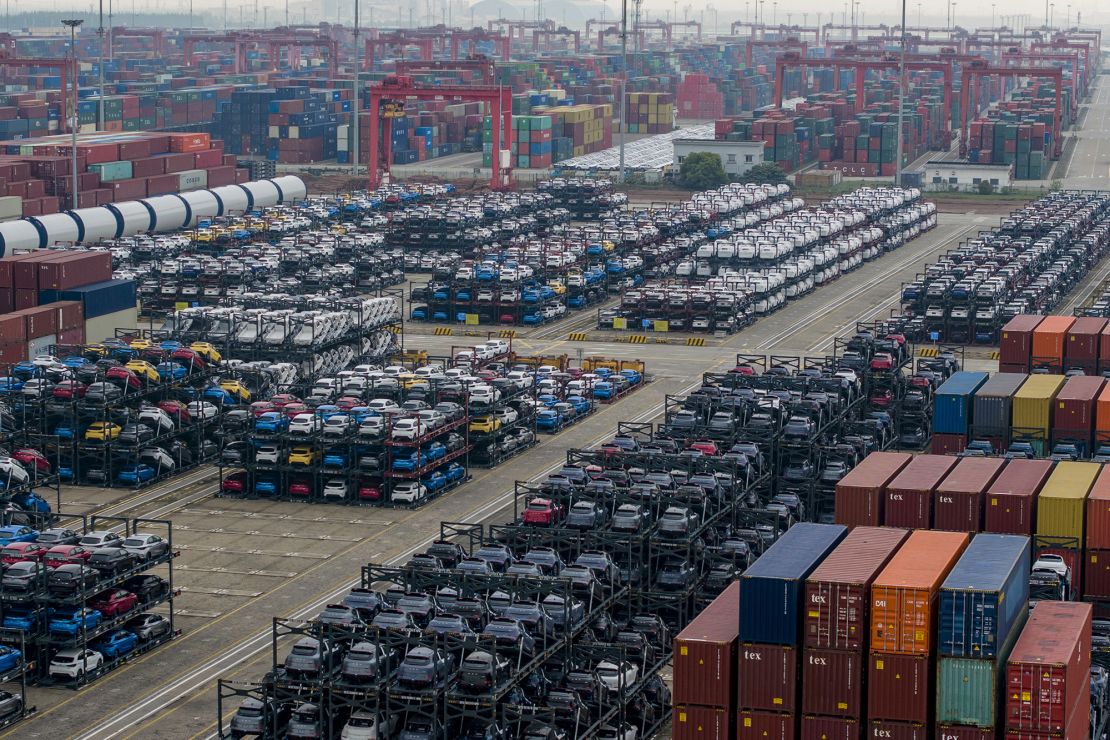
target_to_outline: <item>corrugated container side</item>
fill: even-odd
[[[946,725],[938,725],[935,736],[936,740],[996,740],[997,732],[995,728],[985,728],[966,726],[944,724]]]
[[[740,640],[746,642],[791,645],[800,645],[802,634],[802,611],[805,579],[846,534],[847,530],[844,526],[800,523],[788,529],[741,577],[740,620]]]
[[[967,435],[971,423],[972,397],[976,390],[986,382],[988,374],[984,372],[958,371],[951,376],[937,389],[934,399],[934,411],[933,428],[935,433]]]
[[[867,711],[869,720],[886,720],[929,724],[934,698],[934,681],[933,658],[929,655],[907,655],[873,652],[869,656],[869,668],[867,684]]]
[[[799,650],[789,646],[741,643],[738,648],[738,708],[747,709],[793,712],[797,704]]]
[[[1083,575],[1083,584],[1082,595],[1087,598],[1100,599],[1110,599],[1110,549],[1094,549],[1088,548],[1085,552]]]
[[[978,388],[973,398],[972,425],[972,437],[1007,437],[1011,424],[1011,410],[1012,398],[1029,375],[1014,373],[995,373],[988,381]]]
[[[871,591],[871,650],[888,653],[925,654],[932,652],[937,591],[969,542],[969,534],[919,530],[913,532],[873,583]],[[885,719],[901,719],[897,717],[881,717]]]
[[[1086,537],[1085,544],[1087,548],[1098,549],[1110,549],[1110,467],[1104,466],[1100,472],[1089,492],[1086,502]]]
[[[1099,355],[1100,337],[1103,330],[1107,325],[1107,319],[1094,317],[1081,317],[1076,320],[1067,333],[1065,344],[1065,367],[1070,368],[1079,368],[1090,374],[1096,373]]]
[[[1078,541],[1080,548],[1084,540],[1084,517],[1086,506],[1086,497],[1101,469],[1100,464],[1064,461],[1059,462],[1038,496],[1036,534],[1040,537],[1065,538]]]
[[[1036,502],[1038,494],[1051,474],[1054,466],[1050,460],[1015,459],[1010,461],[987,491],[984,522],[984,531],[1000,533],[1032,535],[1035,525]]]
[[[856,527],[813,572],[806,581],[805,643],[806,647],[851,650],[863,650],[866,646],[869,628],[870,584],[909,535],[909,531],[890,528]]]
[[[1050,369],[1062,370],[1063,366],[1065,337],[1075,320],[1074,316],[1059,316],[1051,315],[1045,317],[1033,331],[1031,364],[1033,368],[1040,367],[1046,367]]]
[[[984,493],[1003,470],[1006,460],[999,458],[963,458],[936,489],[933,516],[935,529],[953,531],[978,532],[982,529]]]
[[[974,538],[941,586],[939,597],[938,651],[941,655],[971,658],[994,658],[1024,611],[1029,595],[1028,580],[1032,562],[1030,540],[1026,536],[984,533]]]
[[[862,718],[862,685],[867,663],[863,652],[806,648],[802,660],[802,713],[855,718]]]
[[[802,718],[800,740],[859,740],[861,731],[861,723],[855,719],[814,716],[806,716]]]
[[[938,658],[937,673],[936,722],[987,728],[1002,727],[1004,719],[1005,664],[1028,614],[1026,603],[1022,602],[1018,617],[1012,626],[1000,649],[989,659],[942,656]]]
[[[1054,402],[1053,421],[1053,440],[1073,439],[1089,447],[1092,437],[1096,415],[1096,401],[1105,382],[1103,378],[1091,376],[1076,376],[1069,379],[1061,389]]]
[[[1000,362],[1006,364],[1023,365],[1028,372],[1032,348],[1032,335],[1035,328],[1040,324],[1044,317],[1040,315],[1017,315],[1003,326],[1000,332]]]
[[[869,455],[837,483],[835,495],[835,518],[837,523],[849,526],[880,526],[883,522],[884,489],[912,459],[912,455],[905,453],[876,452]]]
[[[968,435],[964,434],[950,434],[934,433],[930,441],[929,452],[934,455],[954,455],[963,452],[967,447],[969,439]]]
[[[733,736],[733,727],[734,713],[728,709],[717,707],[711,707],[675,705],[672,711],[672,740],[731,740]]]
[[[694,704],[730,708],[736,693],[736,650],[739,626],[739,582],[734,582],[675,637],[673,653],[673,703],[678,704]]]
[[[1008,730],[1019,730],[1043,733],[1060,732],[1066,729],[1072,710],[1084,703],[1089,707],[1089,673],[1091,661],[1091,634],[1092,606],[1087,603],[1040,601],[1032,612],[1007,661],[1006,678],[1006,726]],[[1083,711],[1085,725],[1088,712]]]
[[[740,711],[737,726],[737,740],[794,740],[796,723],[794,715],[760,711]]]
[[[1016,434],[1041,434],[1046,441],[1049,435],[1052,419],[1052,402],[1067,379],[1061,375],[1031,375],[1028,379],[1014,395],[1012,401],[1012,429]]]
[[[1090,740],[1089,713],[1089,693],[1088,699],[1075,708],[1071,717],[1063,731],[1049,734],[1022,730],[1007,730],[1004,736],[1004,740]]]
[[[887,487],[884,521],[885,526],[901,527],[917,529],[928,529],[932,522],[932,502],[936,488],[955,465],[959,462],[959,458],[949,456],[927,455],[920,455],[915,457]]]
[[[1096,402],[1095,423],[1095,434],[1096,444],[1110,441],[1110,385],[1104,387]],[[1108,367],[1110,367],[1110,356],[1104,359]],[[1106,335],[1110,341],[1110,335]]]
[[[898,722],[879,720],[869,721],[867,728],[868,733],[867,737],[884,740],[931,740],[931,736],[924,725],[918,723]]]

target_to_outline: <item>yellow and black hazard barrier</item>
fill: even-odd
[[[706,342],[705,338],[697,337],[691,337],[687,339],[686,344],[687,346],[700,347],[705,346]]]
[[[917,349],[917,356],[924,358],[933,358],[939,356],[939,350],[934,347],[922,347]]]
[[[453,329],[449,327],[436,327],[434,330],[434,336],[449,336],[453,335]]]
[[[634,344],[647,344],[647,337],[644,335],[631,335],[626,339],[627,343]]]
[[[512,339],[517,337],[517,330],[499,330],[498,334],[499,338],[504,339]]]
[[[571,332],[568,337],[568,341],[587,341],[587,332]]]
[[[1000,351],[996,350],[990,352],[989,359],[994,360],[1000,360]]]
[[[402,331],[402,327],[398,325],[390,325],[385,328],[390,332],[396,334],[400,334]]]

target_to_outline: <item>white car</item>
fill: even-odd
[[[270,464],[277,465],[279,461],[280,451],[278,445],[267,444],[258,448],[255,454],[255,462],[261,464]]]
[[[1032,570],[1048,570],[1057,573],[1061,578],[1066,580],[1071,584],[1071,569],[1061,555],[1048,553],[1040,553],[1032,566]]]
[[[345,414],[337,414],[328,418],[323,425],[323,436],[341,437],[345,436],[354,428],[355,422],[351,417]]]
[[[443,413],[434,409],[423,409],[417,413],[426,431],[431,431],[439,428],[445,425],[447,421]]]
[[[519,416],[516,410],[510,407],[507,406],[497,409],[494,414],[497,419],[501,421],[502,425],[507,425],[511,424],[517,420]]]
[[[113,532],[93,530],[84,534],[78,542],[78,544],[87,549],[114,547],[118,548],[123,546],[123,539],[117,534]]]
[[[501,339],[495,339],[485,342],[485,346],[491,350],[497,355],[508,353],[510,348],[509,342]]]
[[[396,714],[391,714],[383,718],[374,712],[358,711],[351,715],[349,720],[342,730],[340,736],[341,740],[377,740],[392,737],[397,725],[399,718]]]
[[[290,434],[311,435],[321,430],[323,423],[319,416],[313,413],[299,413],[293,417],[290,422],[288,430]]]
[[[518,388],[522,390],[529,388],[534,384],[534,377],[530,372],[522,371],[510,371],[506,377]]]
[[[104,664],[104,659],[100,652],[88,649],[73,648],[60,650],[51,660],[49,667],[49,675],[79,680],[99,669]]]
[[[213,404],[207,402],[193,401],[188,404],[187,408],[191,416],[195,419],[215,419],[219,414],[219,409]]]
[[[369,410],[383,415],[388,414],[398,414],[402,412],[401,407],[394,401],[390,399],[376,398],[370,401],[367,405]]]
[[[415,440],[422,436],[429,429],[421,421],[420,417],[407,417],[396,420],[392,426],[391,433],[391,438],[396,439],[400,439]]]
[[[391,500],[395,502],[404,503],[416,503],[426,498],[428,492],[424,485],[415,481],[404,481],[397,484],[393,489],[391,493]]]
[[[597,666],[597,672],[601,681],[605,686],[607,690],[613,693],[626,692],[634,686],[638,677],[638,666],[628,661],[622,661],[615,663],[604,659]]]
[[[165,555],[169,549],[169,545],[164,539],[157,535],[141,533],[135,533],[123,540],[123,549],[128,552],[144,560],[151,560]]]
[[[0,481],[6,482],[9,488],[15,485],[26,483],[29,479],[29,475],[27,471],[19,461],[13,458],[7,457],[0,457]]]
[[[154,429],[158,434],[172,432],[175,427],[173,419],[162,409],[155,407],[145,407],[140,410],[138,421]]]
[[[365,419],[361,422],[358,431],[358,436],[375,438],[379,437],[384,433],[385,427],[385,418],[381,416],[373,416]]]
[[[344,499],[347,497],[348,487],[346,480],[339,478],[333,478],[326,483],[323,490],[323,494],[324,498],[329,498]]]
[[[500,396],[500,392],[488,385],[483,384],[473,386],[469,388],[469,399],[471,403],[486,404],[493,404]]]
[[[475,357],[480,360],[489,360],[494,358],[498,354],[495,349],[485,345],[475,345],[473,349]]]

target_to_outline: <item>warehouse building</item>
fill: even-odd
[[[742,141],[687,139],[673,140],[675,164],[680,167],[686,156],[694,153],[707,152],[719,155],[724,171],[729,175],[735,177],[743,175],[753,167],[763,162],[764,143],[760,141]]]
[[[947,161],[928,161],[925,166],[923,179],[924,189],[933,191],[944,190],[976,191],[984,180],[989,182],[996,190],[1013,185],[1014,168],[1013,164],[993,164]]]

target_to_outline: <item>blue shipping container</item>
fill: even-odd
[[[805,580],[830,551],[846,536],[847,528],[841,525],[799,523],[787,530],[741,577],[740,621],[740,641],[746,642],[787,645],[799,645],[802,637],[802,615]]]
[[[975,537],[942,585],[939,598],[938,650],[941,655],[972,658],[991,658],[995,656],[1015,625],[1028,601],[1028,579],[1031,566],[1031,540],[1026,536],[983,533]]]
[[[938,390],[935,397],[933,429],[935,433],[966,435],[971,424],[971,400],[974,393],[989,377],[987,372],[961,371],[953,374]]]
[[[68,290],[53,290],[39,291],[39,304],[72,300],[83,302],[85,319],[94,318],[130,308],[135,308],[137,304],[136,285],[133,280],[114,279]]]

